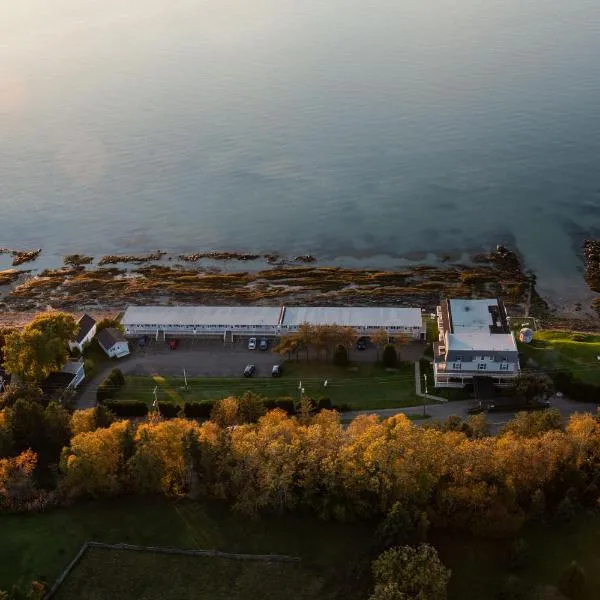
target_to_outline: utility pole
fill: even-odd
[[[189,389],[188,388],[188,384],[187,382],[186,371],[184,367],[183,371],[185,386],[185,390]]]
[[[428,393],[427,382],[427,375],[428,374],[424,373],[425,393],[423,397],[423,417],[426,417],[427,395]]]
[[[158,387],[156,385],[153,391],[154,398],[153,405],[153,407],[157,410],[158,410],[158,406],[157,391]]]

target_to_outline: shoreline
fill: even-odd
[[[273,253],[217,252],[199,252],[191,254],[170,254],[163,250],[134,254],[107,255],[102,257],[75,254],[62,256],[62,265],[41,270],[34,268],[39,252],[4,250],[32,257],[26,269],[0,268],[0,310],[4,313],[27,313],[48,309],[115,313],[130,304],[248,304],[289,303],[362,305],[379,304],[419,306],[431,313],[442,296],[469,297],[502,296],[516,317],[528,313],[529,287],[535,312],[553,320],[559,319],[574,320],[600,327],[599,315],[582,303],[592,301],[595,292],[589,289],[589,297],[562,303],[551,297],[542,298],[536,288],[535,274],[524,270],[522,256],[500,245],[490,252],[471,254],[448,253],[437,255],[421,253],[395,261],[395,267],[380,266],[375,268],[326,265],[310,254],[288,257]]]

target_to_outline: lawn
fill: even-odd
[[[343,591],[353,599],[352,588],[346,589],[345,577],[350,567],[361,559],[372,529],[370,525],[332,523],[310,518],[288,516],[251,519],[231,512],[221,505],[194,503],[190,501],[173,502],[157,499],[128,497],[115,500],[80,503],[67,509],[59,509],[36,515],[0,515],[2,539],[0,546],[0,589],[8,588],[13,583],[24,585],[35,579],[53,582],[76,554],[83,543],[89,540],[110,543],[124,543],[193,549],[216,549],[226,552],[266,554],[284,554],[301,557],[301,569],[311,577],[303,582],[311,589],[316,588],[325,593],[332,590]],[[99,574],[111,585],[121,580],[123,573],[117,570],[117,562],[113,561],[110,567]],[[264,584],[260,589],[250,589],[244,598],[267,597],[272,593]],[[288,590],[290,597],[301,597],[302,578],[290,574],[290,585],[298,583],[301,587]],[[162,585],[171,586],[170,569],[152,577],[162,578]],[[258,586],[263,578],[239,573],[237,577],[254,579]],[[116,597],[112,592],[97,597]],[[148,566],[147,577],[153,569]],[[142,597],[134,594],[130,598]]]
[[[598,549],[600,542],[600,515],[583,513],[570,523],[560,525],[527,527],[522,536],[528,549],[529,558],[521,570],[511,573],[508,567],[508,555],[511,542],[503,540],[489,540],[475,539],[459,535],[454,536],[446,535],[434,540],[443,561],[452,571],[449,600],[489,600],[497,597],[497,591],[502,583],[510,574],[517,575],[529,586],[544,585],[555,585],[562,572],[572,560],[576,560],[584,569],[586,578],[586,594],[580,600],[594,600],[600,597],[600,556]]]
[[[597,357],[600,356],[600,335],[595,335],[565,331],[548,330],[535,332],[534,341],[530,344],[518,344],[519,351],[525,356],[529,365],[536,366],[549,371],[564,369],[572,372],[575,378],[588,383],[600,384],[600,362]]]
[[[54,596],[54,600],[104,600],[108,598],[115,600],[256,600],[267,598],[274,600],[287,600],[293,590],[293,597],[298,600],[312,600],[334,598],[334,594],[323,591],[324,582],[318,573],[300,563],[244,561],[213,557],[195,556],[181,556],[99,548],[90,548]]]
[[[403,407],[421,403],[415,395],[414,363],[402,363],[397,371],[389,371],[374,365],[362,365],[345,369],[331,365],[288,362],[284,364],[284,375],[279,378],[188,378],[188,390],[185,389],[183,378],[155,376],[127,376],[124,388],[119,392],[118,399],[141,399],[151,404],[154,398],[153,391],[156,386],[159,401],[169,401],[179,404],[210,399],[218,399],[251,391],[269,398],[293,397],[300,398],[300,381],[305,395],[317,399],[327,396],[336,404],[348,404],[353,410]]]

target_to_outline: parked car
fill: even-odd
[[[272,377],[280,377],[282,374],[282,366],[280,365],[274,365],[272,368]]]
[[[264,351],[268,350],[268,340],[264,338],[260,340],[259,347],[261,351]]]
[[[249,339],[248,345],[248,349],[251,350],[255,350],[256,348],[257,342],[256,338],[253,337]]]
[[[169,347],[171,350],[175,350],[178,346],[179,342],[177,339],[173,339],[169,341]]]
[[[362,337],[357,340],[356,347],[356,349],[362,351],[367,349],[367,339],[363,337]]]
[[[252,377],[254,374],[256,370],[256,366],[252,364],[248,364],[244,369],[243,374],[246,377]]]
[[[138,345],[139,347],[143,347],[146,346],[147,342],[147,336],[143,336],[138,339]]]

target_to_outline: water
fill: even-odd
[[[559,298],[583,294],[578,245],[584,236],[600,235],[600,3],[596,0],[498,0],[484,3],[477,0],[254,0],[104,0],[19,0],[0,9],[0,246],[45,248],[46,261],[67,253],[134,252],[157,248],[188,252],[204,249],[312,253],[326,260],[376,262],[381,255],[394,258],[413,252],[469,251],[503,242],[517,248],[539,276],[543,292]]]

